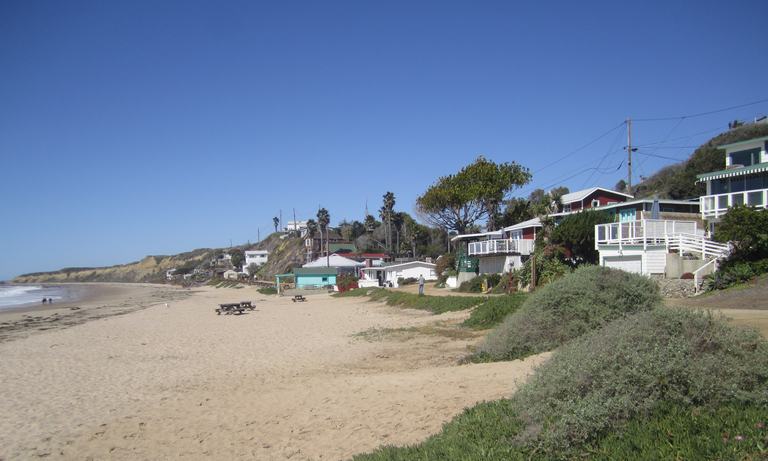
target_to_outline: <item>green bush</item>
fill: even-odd
[[[475,277],[460,284],[456,291],[462,292],[469,293],[481,293],[484,281],[484,277],[480,276]]]
[[[492,288],[501,284],[502,278],[501,274],[483,274],[462,283],[456,290],[460,292],[477,293],[483,293],[483,283],[485,282],[487,288]]]
[[[513,396],[516,411],[526,425],[517,441],[544,451],[570,450],[610,432],[622,429],[628,420],[654,411],[664,403],[701,406],[713,409],[725,404],[768,405],[768,343],[756,332],[733,327],[707,313],[690,310],[659,308],[615,321],[600,330],[581,337],[564,346]]]
[[[264,295],[272,295],[277,294],[277,290],[276,287],[262,287],[264,288],[260,288],[256,291]]]
[[[398,281],[398,286],[402,286],[414,284],[419,280],[413,277],[404,278],[399,276]]]
[[[469,318],[463,322],[463,325],[469,327],[476,329],[487,329],[497,325],[509,314],[516,311],[523,303],[528,296],[528,293],[516,293],[510,295],[491,297],[485,302],[473,309]]]
[[[649,278],[619,270],[595,266],[583,266],[567,276],[539,289],[528,298],[519,310],[505,319],[503,323],[490,333],[473,359],[481,361],[494,360],[510,360],[553,349],[568,341],[618,318],[639,311],[648,310],[661,303],[658,286]]]
[[[535,253],[537,278],[536,283],[537,287],[546,285],[566,275],[572,271],[572,268],[561,260],[559,255],[551,254],[542,251]],[[531,264],[532,258],[529,258],[516,273],[517,278],[520,280],[523,286],[530,286],[531,282]]]
[[[722,269],[705,277],[704,282],[704,288],[708,290],[723,289],[747,282],[758,276],[768,272],[768,259],[754,261],[730,261],[722,267]]]

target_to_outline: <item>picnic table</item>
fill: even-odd
[[[292,299],[293,302],[305,302],[306,300],[306,298],[304,296],[299,294],[300,295],[295,295]]]
[[[242,314],[246,309],[250,310],[254,310],[253,302],[247,301],[242,301],[238,303],[227,303],[219,304],[219,308],[216,308],[215,311],[217,315],[221,315],[222,313],[226,315],[233,314]]]

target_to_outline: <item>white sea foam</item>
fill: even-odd
[[[47,287],[32,285],[0,285],[0,309],[19,306],[29,305],[37,303],[42,304],[42,298],[57,300],[63,299],[65,293],[63,287]]]

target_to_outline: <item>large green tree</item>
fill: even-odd
[[[730,242],[732,247],[732,252],[728,262],[749,261],[755,261],[768,258],[768,210],[756,209],[741,205],[731,208],[716,226],[715,233],[715,239],[723,243]]]
[[[480,220],[487,219],[487,229],[496,230],[500,206],[511,191],[528,183],[532,177],[529,171],[515,162],[497,164],[480,156],[472,163],[464,167],[456,174],[441,177],[417,199],[417,208],[430,222],[443,228],[463,233]]]
[[[584,263],[596,264],[599,258],[599,254],[595,248],[595,225],[611,222],[613,216],[603,211],[593,211],[589,210],[566,216],[551,232],[550,243],[561,246],[566,249],[569,260],[576,265]]]

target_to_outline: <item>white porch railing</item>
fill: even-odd
[[[699,253],[702,258],[721,258],[727,256],[730,250],[729,245],[711,241],[704,236],[703,230],[698,230],[696,221],[650,220],[638,220],[627,222],[595,225],[595,245],[598,250],[600,245],[618,245],[620,249],[626,245],[642,245],[644,249],[649,245],[665,245],[667,250],[675,250],[681,253]]]
[[[698,229],[696,221],[654,220],[637,220],[625,222],[601,224],[595,226],[595,247],[602,244],[635,245],[666,244],[668,236],[684,233],[696,235],[703,235]]]
[[[739,205],[744,205],[767,208],[768,206],[768,189],[755,190],[720,194],[710,195],[700,197],[700,209],[703,218],[718,218],[727,212],[728,208]]]
[[[681,254],[685,252],[691,253],[695,252],[701,254],[703,258],[711,257],[712,258],[720,258],[728,255],[731,247],[727,244],[720,243],[709,240],[700,235],[681,233],[674,235],[670,235],[667,240],[667,244],[668,250],[676,250]]]
[[[476,256],[502,254],[513,254],[530,255],[534,247],[534,241],[526,239],[506,239],[502,240],[491,240],[472,242],[468,243],[468,256]]]

